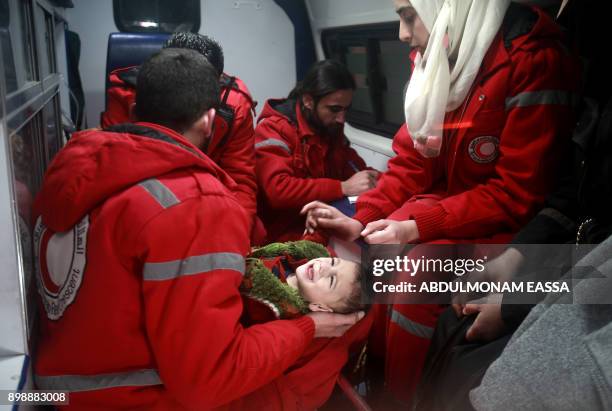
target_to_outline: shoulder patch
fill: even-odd
[[[89,216],[86,216],[69,231],[58,233],[51,231],[43,224],[40,215],[37,219],[33,237],[34,242],[35,262],[37,287],[40,295],[48,318],[52,320],[57,320],[61,318],[68,307],[72,304],[81,285],[87,261],[87,239],[89,227]]]

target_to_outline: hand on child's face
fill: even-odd
[[[359,282],[355,282],[359,272],[359,264],[338,258],[317,258],[310,261],[296,269],[296,275],[298,288],[302,296],[309,302],[319,305],[323,310],[330,311],[340,303],[346,300],[350,295],[353,289],[360,286]]]

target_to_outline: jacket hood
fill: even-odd
[[[523,51],[537,51],[547,44],[554,43],[554,47],[564,42],[564,36],[559,26],[544,12],[537,8],[513,2],[507,10],[500,32],[494,43],[499,42],[497,46],[492,45],[481,66],[487,67],[484,77],[487,73],[494,72],[500,65],[509,64],[512,53]]]
[[[295,98],[290,98],[286,99],[271,99],[267,101],[258,120],[260,122],[267,118],[282,118],[297,128],[300,138],[308,136],[319,136],[316,138],[321,138],[325,139],[330,137],[325,137],[324,133],[318,132],[316,127],[311,125],[299,108]],[[344,141],[345,139],[342,131],[340,138],[339,141]],[[332,135],[332,144],[335,140]]]
[[[271,99],[266,102],[258,120],[259,123],[264,119],[270,117],[276,117],[280,116],[286,119],[292,123],[297,124],[298,120],[296,114],[296,109],[297,99]]]
[[[189,168],[212,174],[232,191],[236,184],[217,165],[186,139],[174,131],[164,127],[148,123],[137,123],[133,125],[119,125],[114,130],[125,130],[124,132],[107,130],[89,130],[77,133],[57,155],[46,172],[41,189],[35,200],[34,207],[34,216],[42,216],[44,225],[57,232],[62,232],[71,228],[86,214],[110,197],[142,181],[180,169]]]
[[[553,19],[540,9],[516,3],[512,3],[507,12],[502,26],[504,43],[507,49],[511,47],[519,48],[524,47],[528,48],[533,47],[537,48],[543,46],[538,42],[546,38],[557,41],[563,39],[563,34],[559,26],[555,23]]]

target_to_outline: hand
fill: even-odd
[[[341,183],[342,193],[346,196],[357,196],[375,187],[379,174],[379,172],[375,170],[363,170],[356,173],[348,179]]]
[[[318,201],[314,201],[303,207],[300,214],[306,214],[306,232],[311,233],[316,229],[321,229],[326,232],[344,240],[353,241],[359,237],[360,233],[363,229],[363,225],[360,222],[345,215],[337,209],[327,204]]]
[[[496,294],[483,299],[466,304],[463,310],[463,315],[468,315],[477,314],[473,324],[467,331],[466,336],[466,340],[470,341],[480,341],[489,342],[503,335],[506,331],[507,327],[502,318],[501,313],[501,294]],[[482,303],[479,301],[490,301],[492,297],[495,302]]]
[[[388,220],[379,220],[369,223],[361,233],[367,243],[372,244],[402,244],[414,242],[419,239],[419,233],[415,220],[400,221]]]
[[[466,304],[461,303],[457,303],[453,302],[451,305],[452,308],[458,318],[460,318],[463,316],[463,312],[465,305]]]
[[[510,281],[512,278],[520,268],[524,261],[524,257],[521,252],[514,248],[509,248],[494,259],[490,261],[485,265],[484,280],[489,281],[497,281],[501,282]]]
[[[315,338],[319,338],[340,337],[351,327],[364,317],[366,314],[362,311],[348,314],[341,314],[325,312],[311,312],[306,315],[313,319],[315,326]]]

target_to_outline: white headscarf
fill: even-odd
[[[501,25],[511,0],[410,0],[413,6],[430,34],[428,44],[423,57],[418,52],[415,62],[415,66],[407,90],[405,102],[406,123],[417,150],[425,157],[435,157],[439,154],[442,143],[443,124],[445,113],[457,109],[464,101],[473,83],[482,63],[484,57]],[[455,63],[451,70],[449,62],[449,55]]]

